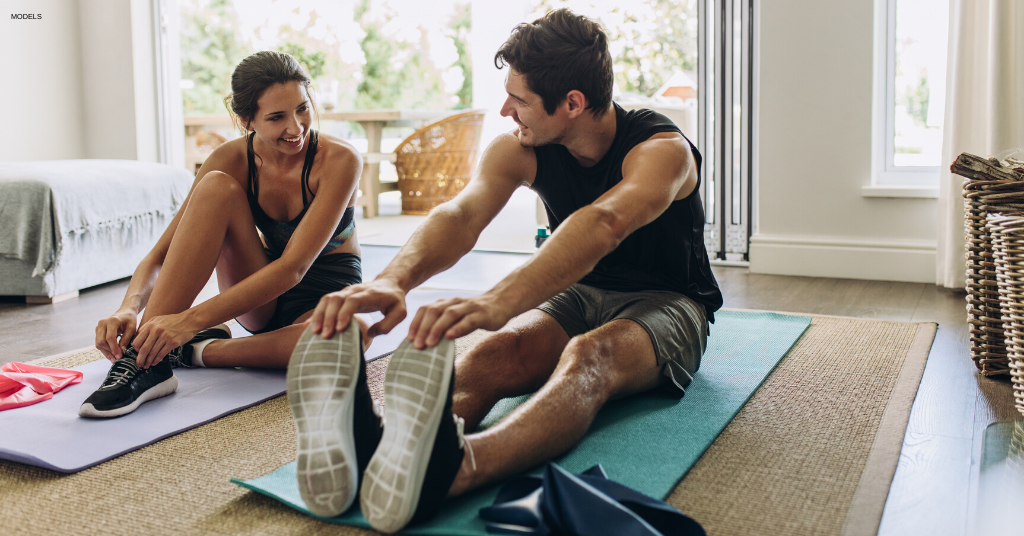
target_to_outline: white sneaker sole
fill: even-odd
[[[382,438],[365,471],[360,496],[362,513],[373,528],[386,533],[393,533],[405,527],[413,517],[419,501],[425,475],[446,401],[454,363],[455,349],[453,341],[444,337],[436,347],[417,350],[407,341],[403,341],[392,357],[385,376],[384,395],[387,417]]]
[[[79,415],[83,417],[105,418],[116,417],[130,413],[137,409],[140,405],[148,401],[166,396],[175,392],[178,385],[177,376],[173,376],[154,386],[140,395],[135,401],[128,405],[123,407],[111,410],[97,410],[92,403],[84,403],[79,410]]]
[[[287,396],[297,431],[297,478],[300,494],[311,512],[322,517],[334,517],[348,509],[353,502],[358,484],[355,444],[352,436],[354,395],[360,369],[359,329],[353,321],[347,329],[326,340],[307,328],[301,336],[290,358],[287,375]]]

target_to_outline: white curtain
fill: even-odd
[[[965,288],[964,203],[962,196],[962,177],[950,173],[949,166],[962,151],[988,158],[1011,149],[1024,148],[1024,0],[951,0],[944,131],[938,207],[937,284],[951,288]]]

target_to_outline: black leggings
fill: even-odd
[[[301,281],[278,298],[275,311],[269,323],[262,328],[255,331],[245,328],[249,333],[258,334],[273,331],[292,324],[305,313],[314,309],[322,296],[362,282],[361,259],[358,255],[347,253],[336,253],[318,257],[310,267]],[[266,253],[274,260],[269,251]]]

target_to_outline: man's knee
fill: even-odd
[[[586,334],[572,338],[566,347],[563,353],[559,369],[562,374],[570,375],[582,390],[606,399],[614,394],[617,367],[614,345],[612,341],[603,340]]]
[[[606,400],[653,388],[658,385],[661,374],[661,369],[653,355],[638,355],[646,352],[637,352],[635,341],[627,341],[598,337],[591,333],[572,338],[562,357],[563,362],[560,368],[567,374],[573,375],[582,388],[586,389]]]

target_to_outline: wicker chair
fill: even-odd
[[[450,116],[420,129],[404,140],[395,150],[396,158],[395,165],[398,177],[398,188],[402,197],[402,214],[424,215],[438,205],[454,198],[469,181],[476,162],[485,112],[480,109]]]

